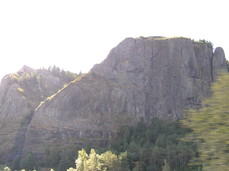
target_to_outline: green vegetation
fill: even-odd
[[[43,75],[45,75],[45,71],[46,73],[48,72],[55,76],[59,77],[62,81],[67,83],[70,82],[75,79],[82,75],[82,73],[80,73],[78,74],[67,71],[62,70],[54,65],[53,67],[49,67],[48,70],[44,69],[35,70],[31,69],[31,71],[24,72],[20,72],[20,71],[16,73],[8,75],[13,80],[17,81],[24,84],[28,81],[38,82],[40,85],[40,83],[42,79]]]
[[[160,40],[164,40],[177,39],[191,39],[186,37],[180,36],[177,37],[167,37],[161,38],[157,38],[157,41],[159,39]]]
[[[66,80],[63,81],[68,82],[69,82],[76,79],[77,78],[83,74],[81,73],[78,74],[67,71],[63,71],[65,70],[58,68],[60,67],[56,67],[55,65],[53,66],[51,68],[51,65],[48,69],[48,71],[55,75],[55,76],[59,76],[61,78]]]
[[[115,154],[110,151],[107,151],[99,155],[98,153],[97,155],[94,149],[91,149],[89,156],[83,148],[82,150],[78,151],[78,157],[76,161],[76,169],[72,168],[71,168],[66,171],[127,171],[129,170],[127,160],[127,153],[125,152],[118,155]]]
[[[143,39],[147,39],[151,40],[149,39],[156,40],[164,40],[177,39],[191,39],[189,38],[180,36],[176,37],[167,37],[157,36],[147,37],[141,36],[138,38]]]
[[[228,170],[229,166],[229,107],[228,103],[229,99],[229,73],[224,73],[219,76],[217,82],[213,84],[212,89],[212,97],[204,100],[202,104],[203,107],[199,109],[189,109],[183,122],[184,125],[193,130],[186,138],[186,139],[190,141],[194,141],[198,142],[198,149],[199,155],[193,163],[199,163],[203,165],[203,170],[212,170],[223,171]]]
[[[35,110],[36,110],[42,106],[46,101],[49,101],[53,99],[57,94],[70,85],[80,80],[83,76],[87,75],[88,74],[83,74],[81,73],[80,75],[73,80],[66,84],[60,89],[55,93],[49,96],[43,101],[40,102],[40,103]]]
[[[108,147],[104,149],[100,149],[100,151],[104,151],[100,154],[96,153],[93,148],[88,156],[85,150],[79,151],[75,169],[71,168],[67,171],[99,171],[99,170],[103,171],[108,170],[113,171],[129,171],[127,170],[136,171],[168,171],[172,170],[177,171],[201,171],[201,165],[189,166],[188,164],[190,160],[198,155],[196,152],[196,146],[194,143],[181,141],[181,140],[187,133],[191,133],[189,129],[181,127],[177,121],[172,123],[160,120],[156,118],[149,123],[145,124],[142,119],[136,126],[126,126],[119,130],[117,139],[110,143]]]
[[[61,171],[69,169],[69,171],[80,170],[92,170],[96,167],[96,170],[105,170],[126,171],[130,170],[135,171],[141,170],[146,171],[174,170],[179,171],[197,171],[201,169],[201,166],[189,166],[188,163],[191,159],[197,156],[196,147],[195,143],[180,141],[191,130],[181,127],[178,122],[172,122],[172,123],[160,120],[156,118],[151,121],[152,122],[145,124],[142,119],[136,126],[126,126],[121,128],[116,139],[105,148],[98,148],[96,154],[95,150],[88,146],[88,150],[79,150],[75,168],[76,169],[70,168],[74,166],[74,161],[76,158],[76,149],[80,149],[78,147],[74,146],[66,148],[54,146],[48,147],[44,153],[43,161],[35,160],[32,153],[27,153],[22,160],[18,159],[12,163],[11,168],[18,169],[26,168],[27,169],[52,168],[56,171]]]
[[[61,171],[66,170],[70,167],[72,167],[74,166],[74,162],[76,157],[76,152],[78,148],[75,146],[70,147],[66,148],[61,148],[57,146],[52,146],[48,148],[46,148],[43,161],[42,160],[40,166],[50,168],[54,168],[55,170],[56,171]]]
[[[36,168],[36,165],[35,160],[32,153],[30,152],[28,152],[24,157],[21,162],[21,166],[20,167],[27,170],[32,170]]]
[[[205,44],[210,48],[213,49],[213,45],[214,46],[212,42],[210,41],[208,41],[204,39],[201,39],[198,41],[193,40],[194,43]]]
[[[157,171],[168,168],[172,170],[181,171],[185,170],[190,171],[196,169],[201,166],[193,166],[191,167],[187,165],[190,159],[197,155],[196,150],[196,145],[189,142],[184,142],[180,139],[191,130],[181,127],[178,122],[169,123],[155,118],[150,123],[146,124],[142,121],[137,124],[137,126],[128,126],[124,127],[120,130],[118,138],[113,142],[109,145],[108,150],[110,150],[117,154],[127,151],[127,158],[129,169],[134,171],[139,170],[148,171]]]
[[[150,39],[155,40],[163,40],[178,39],[185,39],[192,40],[194,43],[205,44],[210,48],[213,49],[213,43],[210,41],[208,41],[204,39],[200,39],[197,41],[193,39],[186,37],[179,36],[177,37],[163,37],[159,36],[147,37],[141,36],[138,38],[143,39],[145,39],[152,40]]]
[[[22,93],[24,92],[24,89],[23,89],[19,87],[20,88],[17,88],[18,91]]]
[[[66,170],[70,167],[73,167],[76,156],[76,152],[79,148],[80,147],[72,146],[67,148],[63,147],[61,148],[57,146],[54,145],[45,149],[44,155],[42,159],[37,159],[31,152],[27,152],[24,156],[25,157],[15,159],[11,164],[10,167],[13,170],[18,170],[25,169],[26,171],[31,170],[36,170],[38,171],[42,169],[40,168],[54,168],[55,170],[56,171],[62,171]],[[6,167],[7,166],[2,166],[2,168]],[[1,171],[1,167],[0,166],[0,171]]]

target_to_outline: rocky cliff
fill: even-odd
[[[53,95],[55,93],[70,81],[76,77],[75,75],[67,72],[61,71],[57,68],[53,68],[53,69],[49,71],[44,69],[35,70],[25,65],[21,70],[16,73],[7,75],[2,79],[0,87],[0,163],[4,163],[5,160],[11,161],[16,158],[21,157],[23,151],[25,138],[26,133],[28,125],[33,117],[35,109],[40,103],[42,101],[49,96]]]
[[[210,87],[216,76],[219,71],[227,70],[227,66],[224,53],[222,48],[216,48],[213,53],[213,50],[207,43],[197,42],[184,38],[167,38],[151,37],[149,38],[127,38],[111,51],[107,58],[100,64],[94,66],[89,73],[72,82],[58,93],[48,99],[41,105],[36,110],[28,127],[25,140],[24,151],[31,151],[37,153],[44,151],[44,147],[54,144],[83,144],[85,139],[93,141],[93,144],[102,145],[108,140],[114,136],[119,126],[136,122],[141,117],[147,120],[151,118],[156,117],[163,119],[174,120],[181,117],[184,108],[191,107],[199,107],[202,98],[210,95]],[[28,105],[23,100],[19,99],[23,105]]]

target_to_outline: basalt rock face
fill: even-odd
[[[224,52],[222,48],[221,47],[217,47],[219,48],[216,48],[214,54],[213,53],[212,64],[213,80],[214,81],[216,81],[216,77],[218,72],[222,71],[226,71],[225,67],[226,69],[227,67],[227,63],[226,61]]]
[[[31,151],[37,153],[44,151],[44,147],[54,144],[66,144],[75,143],[83,145],[85,139],[90,140],[95,144],[100,145],[104,145],[108,139],[114,137],[119,125],[132,124],[141,118],[147,120],[151,118],[156,117],[167,120],[175,120],[182,117],[183,109],[189,107],[200,107],[200,102],[202,98],[210,95],[210,87],[216,76],[218,71],[227,70],[224,52],[221,48],[217,48],[215,52],[204,43],[196,43],[189,39],[181,38],[168,39],[164,38],[151,37],[138,39],[131,38],[127,38],[111,51],[107,58],[100,64],[94,66],[89,73],[72,82],[61,91],[51,98],[47,99],[35,112],[27,130],[24,149],[26,151]]]
[[[44,69],[35,70],[25,65],[21,70],[16,73],[7,75],[2,79],[0,87],[0,162],[3,163],[9,161],[11,161],[16,158],[20,158],[23,152],[24,145],[27,128],[30,122],[33,117],[35,109],[40,103],[42,101],[49,96],[55,93],[71,80],[64,72],[49,71]]]

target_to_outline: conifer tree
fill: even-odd
[[[97,170],[99,166],[98,156],[93,148],[92,150],[91,148],[91,151],[89,155],[88,159],[86,163],[88,170],[89,171],[96,171]]]
[[[87,170],[86,167],[86,162],[88,158],[88,155],[84,149],[80,150],[78,153],[78,157],[76,161],[76,171],[86,171]]]

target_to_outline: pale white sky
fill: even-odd
[[[214,45],[223,47],[227,56],[229,53],[229,26],[228,19],[229,13],[227,0],[61,0],[0,0],[0,78],[6,74],[18,71],[23,65],[27,65],[33,68],[47,67],[54,64],[65,70],[69,70],[73,72],[86,72],[90,70],[94,64],[99,63],[106,57],[110,50],[120,42],[127,37],[152,36],[182,36],[197,39],[203,39],[210,40]]]

